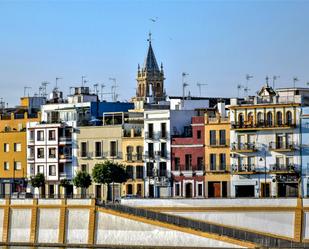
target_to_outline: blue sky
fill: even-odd
[[[62,77],[60,87],[65,93],[69,92],[69,87],[80,84],[82,75],[86,75],[90,87],[96,83],[110,85],[109,77],[116,77],[119,87],[120,100],[128,99],[135,94],[137,63],[143,63],[147,48],[147,37],[150,29],[153,34],[153,46],[158,62],[163,62],[166,78],[165,87],[169,95],[181,94],[181,72],[189,73],[187,80],[190,85],[191,95],[198,95],[197,82],[209,84],[203,88],[203,95],[212,96],[237,96],[237,84],[245,84],[245,75],[249,73],[255,77],[249,82],[250,93],[254,94],[265,81],[265,76],[281,75],[275,86],[292,86],[292,80],[295,75],[300,79],[296,86],[305,86],[309,79],[309,1],[93,1],[8,1],[0,0],[0,81],[1,87],[0,96],[11,105],[17,104],[25,86],[32,86],[31,93],[37,92],[41,81],[49,81],[48,91],[52,89],[56,77]],[[153,23],[148,19],[158,17],[157,22]]]

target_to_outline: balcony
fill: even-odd
[[[92,152],[82,151],[79,153],[79,157],[84,158],[82,159],[92,158],[93,157],[93,153]]]
[[[244,164],[240,165],[232,165],[232,173],[235,174],[255,174],[257,171],[256,166],[253,164]]]
[[[59,137],[59,143],[60,145],[71,144],[72,142],[72,138],[70,137]]]
[[[164,140],[166,140],[168,137],[168,132],[166,131],[162,131],[158,132],[158,138]]]
[[[272,173],[278,174],[283,173],[283,174],[285,173],[286,174],[291,173],[293,174],[298,173],[298,169],[297,169],[296,165],[292,164],[287,164],[289,165],[283,164],[271,164],[273,165],[269,165],[269,172]]]
[[[155,133],[153,132],[145,132],[145,138],[149,140],[154,140],[155,138]]]
[[[155,158],[155,156],[154,151],[145,151],[145,160],[148,161],[146,160],[151,160]]]
[[[296,150],[296,145],[293,143],[291,143],[287,142],[289,143],[277,142],[270,142],[269,145],[269,150],[273,151],[282,152],[290,152]]]
[[[290,122],[279,124],[268,123],[263,121],[261,121],[257,123],[251,122],[234,122],[231,124],[231,128],[235,130],[260,130],[265,129],[263,130],[274,129],[284,129],[295,128],[296,126],[296,124],[292,122]]]
[[[155,155],[163,159],[167,159],[168,157],[168,155],[166,151],[161,150],[159,151],[155,151]]]
[[[127,162],[142,162],[143,160],[143,155],[141,154],[126,154],[125,158]]]
[[[229,147],[230,145],[228,144],[230,144],[229,140],[217,140],[215,141],[211,141],[209,145],[208,146],[208,147],[217,148]]]
[[[103,152],[103,158],[116,159],[122,159],[122,152],[108,151],[110,152]]]
[[[255,143],[232,143],[231,147],[231,151],[233,152],[240,153],[249,153],[256,152],[257,150]]]
[[[59,157],[59,162],[63,163],[68,162],[72,162],[72,155],[70,154],[60,154]]]
[[[225,164],[221,164],[223,165],[206,165],[206,173],[226,173],[227,171],[228,166]]]
[[[191,172],[192,175],[192,172],[204,172],[205,168],[205,165],[204,164],[198,165],[181,165],[183,164],[175,165],[176,164],[172,165],[172,168],[174,172],[178,172],[176,171],[183,172]]]
[[[29,154],[27,157],[27,160],[30,161],[34,161],[35,157],[34,153],[33,154]]]

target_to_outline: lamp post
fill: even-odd
[[[267,151],[266,148],[263,148],[264,162],[264,192],[263,190],[264,194],[264,198],[265,198],[267,193],[266,188],[266,183],[267,179],[265,178],[267,178],[266,175],[267,177],[266,172],[267,174],[266,169],[266,155]],[[262,156],[259,160],[259,161],[263,161],[263,160]]]

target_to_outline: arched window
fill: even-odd
[[[129,179],[133,179],[133,166],[129,165],[127,165],[126,168],[126,172],[128,175]]]
[[[273,116],[271,111],[270,110],[267,114],[266,122],[267,126],[272,126],[273,124]]]
[[[257,117],[257,123],[258,125],[262,125],[264,123],[263,114],[262,112],[258,112]]]
[[[143,155],[143,146],[137,146],[136,149],[137,161],[142,161]]]
[[[276,115],[277,121],[278,122],[276,122],[278,126],[282,125],[283,123],[282,116],[282,112],[280,111],[278,111]]]
[[[253,113],[251,112],[249,112],[247,118],[247,120],[249,124],[253,124]]]
[[[287,111],[286,114],[286,123],[287,125],[291,125],[292,123],[292,115],[291,111]]]
[[[241,112],[238,116],[238,122],[240,127],[242,127],[244,124],[244,117],[242,113]]]

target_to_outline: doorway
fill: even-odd
[[[97,199],[101,200],[102,199],[101,196],[101,192],[102,194],[101,189],[102,191],[101,185],[96,185],[95,188],[95,195]]]
[[[252,197],[256,196],[254,194],[255,185],[238,185],[236,186],[235,187],[236,197]]]
[[[52,184],[49,185],[48,197],[50,198],[54,198],[54,185]]]
[[[150,184],[149,185],[149,190],[148,194],[149,192],[149,197],[152,198],[154,197],[154,185]]]
[[[185,186],[185,197],[188,198],[192,198],[192,183],[186,183]]]
[[[209,182],[208,185],[208,197],[221,197],[221,183],[219,182]]]
[[[261,197],[270,197],[270,184],[268,183],[264,184],[266,183],[261,183]]]

